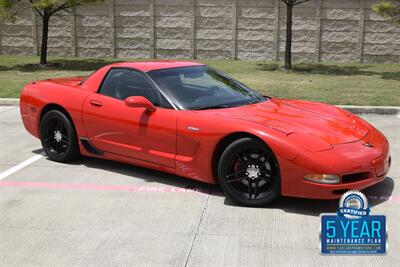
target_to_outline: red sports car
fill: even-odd
[[[88,77],[80,77],[53,79],[32,82],[25,87],[20,98],[21,115],[26,129],[41,140],[44,150],[51,160],[62,162],[70,161],[80,155],[108,159],[146,167],[209,183],[219,183],[227,196],[243,205],[258,206],[268,204],[280,195],[322,199],[335,199],[350,188],[360,190],[384,180],[390,166],[389,145],[383,134],[362,119],[344,110],[330,105],[314,102],[271,98],[260,94],[225,74],[200,63],[181,61],[157,61],[153,62],[131,62],[111,64],[100,69]]]

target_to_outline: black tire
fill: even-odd
[[[281,189],[280,186],[280,172],[277,160],[273,152],[264,142],[250,138],[242,138],[232,142],[225,150],[222,154],[218,163],[218,180],[227,197],[242,205],[255,207],[264,206],[270,203],[280,196]]]
[[[54,161],[61,162],[68,162],[74,160],[80,156],[79,147],[76,134],[75,129],[72,123],[66,115],[62,112],[58,110],[51,110],[44,115],[40,123],[40,137],[43,148],[49,158]]]

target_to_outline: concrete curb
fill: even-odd
[[[336,106],[344,109],[354,114],[374,114],[387,115],[391,115],[400,114],[400,107],[398,106],[362,106],[342,105],[338,105]]]
[[[19,98],[0,98],[0,106],[19,106]]]
[[[343,105],[337,105],[337,107],[339,107],[349,111],[355,114],[379,114],[381,115],[400,114],[400,106],[363,106]],[[19,99],[17,98],[0,98],[0,106],[19,106]]]

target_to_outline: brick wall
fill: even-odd
[[[262,60],[279,60],[283,58],[285,45],[286,9],[280,0],[108,0],[101,4],[80,7],[75,10],[57,15],[51,18],[49,54],[64,56],[138,58],[184,58]],[[296,7],[294,11],[293,56],[295,60],[307,61],[362,62],[400,62],[400,26],[386,21],[374,14],[370,9],[375,0],[313,0]],[[40,47],[41,34],[40,17],[33,12],[28,4],[19,4],[16,8],[18,12],[17,20],[13,23],[7,22],[0,23],[0,54],[37,54]]]

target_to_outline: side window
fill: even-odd
[[[128,97],[133,96],[142,96],[146,98],[156,106],[161,106],[160,97],[158,93],[151,84],[147,81],[143,75],[135,71],[128,69],[116,68],[110,70],[107,75],[98,93],[108,96],[119,99],[124,100]]]

